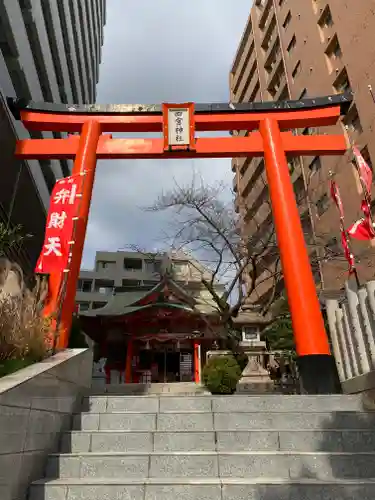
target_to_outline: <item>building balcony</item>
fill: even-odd
[[[281,51],[280,52],[277,56],[275,61],[272,67],[272,69],[268,75],[268,88],[273,88],[279,77],[285,72]]]
[[[273,0],[266,0],[262,13],[260,14],[259,21],[258,26],[259,24],[259,28],[263,30],[267,22],[268,18],[271,14],[271,10],[273,10]]]
[[[266,67],[270,66],[273,59],[274,58],[275,50],[277,50],[276,45],[276,43],[280,44],[278,33],[276,29],[275,32],[272,37],[270,41],[269,47],[265,53],[265,58],[264,67]]]
[[[258,72],[256,70],[253,76],[252,75],[251,81],[247,89],[243,99],[243,102],[253,102],[255,99],[260,85],[259,80]]]
[[[273,13],[268,17],[267,22],[264,28],[264,33],[261,39],[261,46],[264,51],[268,51],[267,50],[270,45],[273,35],[278,32],[277,31],[276,18],[274,13]]]
[[[313,0],[313,7],[314,11],[318,16],[320,18],[327,6],[328,5],[327,0]]]
[[[248,220],[254,217],[260,210],[263,204],[269,200],[269,192],[268,185],[264,185],[262,182],[262,185],[258,187],[258,185],[254,190],[254,195],[256,189],[258,192],[256,197],[253,203],[252,203],[250,207],[249,205],[246,212],[245,219]]]
[[[255,52],[249,60],[248,65],[244,74],[243,75],[242,80],[237,90],[236,95],[236,102],[243,102],[243,100],[247,90],[247,87],[250,85],[255,73],[257,75],[257,63],[256,59]]]
[[[274,100],[277,101],[282,100],[286,100],[290,98],[286,79],[285,74],[281,77],[279,87],[275,95],[274,96]]]
[[[254,57],[255,59],[255,52],[254,39],[253,34],[251,34],[244,48],[244,50],[237,67],[232,79],[231,86],[235,94],[238,94],[238,88],[240,80],[244,78],[244,74],[247,70],[249,64],[249,60]]]
[[[253,188],[264,169],[264,159],[252,159],[249,164],[244,173],[240,183],[241,187],[241,195],[245,198],[247,197],[251,190]]]
[[[338,57],[334,59],[330,59],[331,70],[330,72],[334,80],[344,71],[345,67],[343,59],[340,57]],[[333,81],[332,84],[334,83]]]
[[[239,214],[240,210],[240,196],[237,194],[234,199],[234,208],[236,213]]]
[[[336,32],[329,5],[325,1],[326,5],[324,8],[319,8],[317,25],[318,23],[321,38],[322,42],[332,40]]]

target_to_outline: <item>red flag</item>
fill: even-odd
[[[330,191],[331,189],[331,195],[334,201],[337,206],[340,213],[340,218],[344,218],[344,213],[343,206],[339,190],[337,185],[335,181],[331,180],[331,186]]]
[[[375,234],[368,222],[365,218],[362,218],[357,221],[351,226],[349,227],[348,232],[350,236],[356,239],[364,241],[372,240],[375,236]]]
[[[358,168],[359,176],[362,184],[364,188],[367,192],[366,194],[371,198],[371,191],[373,175],[372,171],[359,150],[356,146],[353,146],[353,152]]]
[[[342,246],[343,246],[345,256],[349,264],[349,274],[352,274],[355,270],[355,261],[354,256],[350,251],[349,247],[345,230],[342,230],[341,233]]]
[[[78,213],[79,198],[76,193],[80,187],[82,177],[79,175],[75,175],[57,181],[52,191],[49,211],[47,219],[44,244],[35,269],[36,273],[50,274],[54,272],[63,272],[67,267],[69,259],[71,241],[73,236],[74,222],[74,218]]]

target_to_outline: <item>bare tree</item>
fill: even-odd
[[[275,287],[281,276],[280,262],[273,229],[260,237],[257,245],[251,246],[245,241],[241,232],[240,217],[234,210],[232,198],[225,200],[225,188],[221,183],[210,187],[202,181],[198,182],[194,179],[190,184],[182,187],[176,184],[173,190],[161,194],[152,206],[145,208],[146,211],[155,212],[170,209],[176,212],[171,232],[165,236],[169,246],[175,249],[193,253],[210,271],[202,275],[201,282],[209,292],[224,324],[232,325],[232,319],[237,316],[239,311],[264,281],[271,280]],[[265,314],[271,303],[262,308],[255,304],[253,308]],[[217,282],[225,284],[225,292],[218,293]],[[267,253],[267,260],[271,261],[271,256],[276,255],[269,266],[264,259]]]

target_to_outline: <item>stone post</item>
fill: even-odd
[[[349,346],[346,339],[344,319],[343,316],[343,310],[339,307],[335,310],[336,320],[336,325],[341,341],[342,354],[344,374],[345,374],[345,381],[353,376],[353,371],[351,362],[350,357]]]
[[[335,359],[339,377],[340,381],[341,382],[345,380],[345,375],[343,363],[342,348],[342,340],[341,336],[340,331],[337,327],[336,311],[339,306],[338,301],[333,299],[326,299],[326,308],[329,326],[332,345],[333,353]]]
[[[346,340],[346,345],[347,343],[349,353],[349,357],[351,365],[352,376],[356,376],[360,373],[356,354],[353,342],[353,337],[351,325],[349,319],[349,309],[348,304],[344,303],[342,305],[343,323]]]
[[[353,287],[355,286],[352,282],[346,281],[345,285],[350,315],[350,320],[352,328],[354,351],[358,356],[358,363],[359,375],[370,371],[370,366],[366,350],[364,335],[360,318],[358,313],[359,305],[359,300],[357,290]]]
[[[362,288],[358,291],[359,303],[364,329],[366,353],[368,357],[371,368],[372,369],[374,368],[375,354],[375,341],[374,336],[372,319],[369,313],[368,306],[368,292],[366,288]]]

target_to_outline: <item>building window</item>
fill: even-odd
[[[176,261],[172,264],[174,272],[179,276],[185,276],[188,272],[188,263],[183,261]]]
[[[337,78],[335,82],[334,83],[334,88],[338,93],[342,93],[351,90],[351,86],[347,72],[345,68],[344,68]]]
[[[92,309],[99,309],[107,305],[107,302],[93,302],[92,307]]]
[[[324,194],[317,202],[316,204],[318,216],[320,217],[327,209],[329,205],[329,198],[327,194]]]
[[[358,112],[356,106],[353,106],[352,109],[344,122],[346,126],[349,131],[354,132],[360,134],[364,131],[363,130]]]
[[[94,285],[94,291],[101,294],[106,295],[112,295],[113,293],[114,285],[114,281],[112,280],[100,280],[96,279]]]
[[[321,17],[319,21],[319,24],[322,28],[327,27],[331,27],[333,24],[333,20],[329,6],[327,6],[325,10],[323,12]]]
[[[369,153],[367,146],[366,147],[362,149],[361,153],[363,157],[367,163],[368,165],[371,169],[373,172],[373,166]]]
[[[90,303],[88,302],[77,302],[78,310],[78,312],[83,312],[89,310],[90,306]]]
[[[336,59],[340,59],[342,56],[342,52],[341,47],[339,43],[337,35],[335,35],[327,51],[327,55],[331,58]]]
[[[296,37],[294,34],[293,36],[288,46],[287,45],[287,50],[290,56],[293,53],[294,49],[296,46]]]
[[[143,282],[143,286],[146,287],[153,288],[160,282],[153,280],[144,280]]]
[[[77,291],[87,292],[91,292],[92,290],[92,286],[93,280],[83,279],[79,279],[77,283]]]
[[[116,268],[116,262],[114,261],[97,261],[96,266],[96,270],[99,271],[105,269],[107,270]]]
[[[285,101],[289,99],[290,98],[289,93],[289,91],[287,86],[286,84],[283,90],[280,95],[278,100],[281,101]]]
[[[292,17],[291,12],[292,11],[289,11],[283,23],[283,28],[286,29],[290,23]]]
[[[298,62],[295,67],[292,73],[292,78],[295,79],[301,71],[302,67],[301,65],[301,61],[298,61]]]
[[[161,261],[159,260],[146,260],[146,272],[149,273],[160,273],[161,271]]]
[[[139,280],[123,279],[122,282],[122,287],[129,288],[137,288],[141,286],[141,281]]]
[[[364,159],[369,167],[373,172],[373,166],[369,153],[367,146],[366,147],[362,149],[361,154]],[[352,163],[355,169],[357,169],[357,164],[355,159],[353,159]]]
[[[307,94],[307,90],[308,89],[304,88],[299,97],[299,100],[301,100],[305,98]]]
[[[124,269],[131,272],[142,271],[142,260],[140,259],[125,258],[124,261]]]
[[[309,165],[309,170],[310,170],[312,174],[316,172],[321,169],[321,159],[318,155],[317,157],[315,157]]]
[[[302,175],[300,175],[300,177],[295,181],[293,186],[297,203],[300,203],[305,197],[305,186],[304,181]]]

